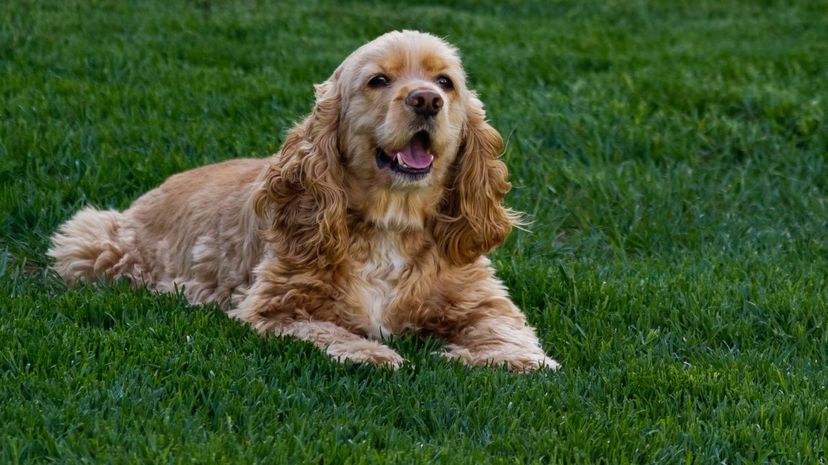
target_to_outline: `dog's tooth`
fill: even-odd
[[[396,155],[396,160],[399,165],[407,168],[408,166],[403,160],[403,156],[402,152],[398,152]]]

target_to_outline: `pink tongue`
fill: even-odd
[[[408,145],[401,149],[398,153],[403,162],[411,168],[422,169],[426,168],[430,166],[434,157],[426,149],[422,143],[418,138],[414,138]]]

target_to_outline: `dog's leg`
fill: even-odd
[[[504,365],[512,371],[525,372],[543,368],[555,370],[561,366],[546,355],[533,328],[527,324],[525,316],[511,300],[505,287],[494,275],[494,270],[484,262],[444,273],[435,279],[435,305],[420,313],[415,323],[426,332],[436,335],[446,342],[444,356],[471,366]]]
[[[460,329],[454,336],[450,337],[443,356],[461,361],[469,366],[498,365],[505,365],[512,371],[526,372],[542,368],[557,370],[561,365],[547,356],[541,347],[533,328],[526,324],[522,314],[500,315],[490,309],[477,309],[484,317]]]
[[[308,320],[310,321],[295,321],[274,330],[278,334],[284,336],[291,336],[301,340],[309,341],[339,362],[350,361],[358,363],[368,363],[395,369],[400,367],[404,361],[402,357],[392,349],[376,341],[370,340],[353,333],[342,327],[330,322]]]
[[[532,327],[528,325],[522,312],[512,303],[503,287],[495,279],[468,282],[466,286],[455,287],[466,291],[455,294],[455,305],[438,312],[432,318],[435,332],[444,338],[447,342],[443,356],[460,361],[471,366],[504,365],[512,371],[527,372],[542,368],[557,370],[561,365],[546,355]]]
[[[273,334],[292,337],[312,343],[339,362],[350,361],[358,363],[368,363],[395,369],[401,366],[404,359],[392,349],[376,341],[367,339],[334,322],[339,311],[336,299],[325,296],[330,293],[322,281],[306,276],[302,277],[292,276],[282,280],[275,276],[261,273],[267,277],[260,276],[237,307],[228,313],[231,317],[247,322],[260,334]]]

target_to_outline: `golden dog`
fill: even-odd
[[[56,271],[67,281],[124,278],[159,291],[181,290],[191,303],[215,302],[260,332],[294,337],[311,342],[335,359],[398,367],[404,359],[380,340],[406,332],[428,333],[446,341],[444,356],[471,365],[504,364],[516,372],[560,366],[543,352],[533,329],[511,299],[484,254],[505,240],[518,216],[500,203],[510,188],[505,164],[497,158],[503,149],[502,137],[486,122],[482,103],[467,86],[456,48],[425,32],[389,32],[353,52],[317,90],[313,112],[289,131],[279,153],[268,159],[238,159],[196,169],[170,177],[164,184],[141,197],[125,212],[85,208],[64,224],[53,237],[50,252]]]

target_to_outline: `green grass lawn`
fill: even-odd
[[[0,3],[0,463],[536,463],[825,463],[828,458],[828,69],[828,4],[823,1],[600,1],[463,3],[294,2],[144,0],[137,2],[7,0]],[[182,297],[129,289],[124,283],[69,289],[46,267],[47,239],[59,224],[84,205],[121,208],[175,172],[233,157],[262,156],[277,151],[286,129],[312,107],[312,83],[323,81],[349,52],[382,32],[404,27],[442,35],[462,50],[470,82],[487,105],[491,121],[509,141],[505,156],[515,186],[507,202],[533,217],[531,232],[516,231],[493,256],[494,264],[563,371],[519,376],[497,369],[468,369],[433,356],[438,342],[405,337],[390,344],[410,361],[398,372],[334,363],[305,343],[261,338],[212,307],[189,308]]]

